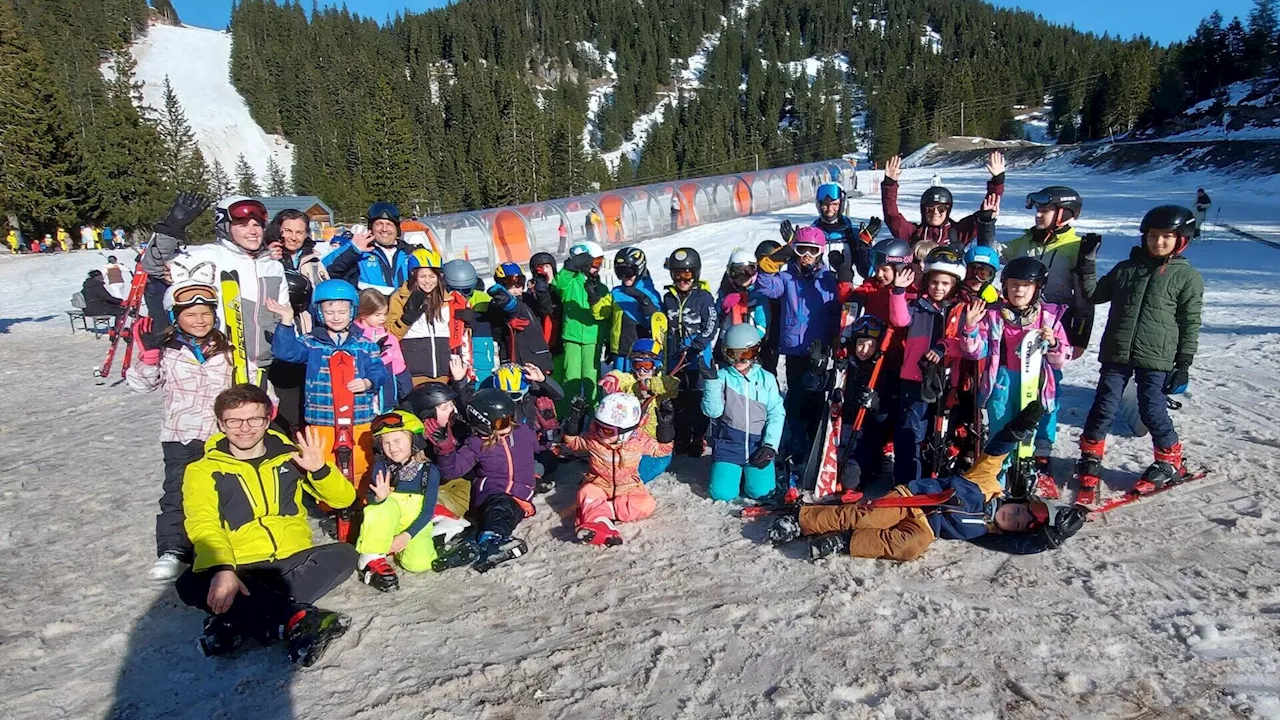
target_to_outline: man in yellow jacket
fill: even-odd
[[[353,546],[342,544],[313,545],[302,496],[303,490],[335,509],[347,508],[355,499],[354,488],[325,454],[321,440],[313,427],[298,436],[296,444],[269,427],[272,403],[266,392],[253,385],[236,385],[218,394],[213,407],[220,431],[206,442],[204,456],[187,467],[183,482],[184,527],[194,547],[194,565],[175,582],[182,602],[210,613],[199,644],[207,656],[224,655],[234,650],[245,637],[286,641],[291,659],[305,667],[316,663],[331,641],[342,635],[350,625],[349,617],[311,605],[351,576],[358,560]]]

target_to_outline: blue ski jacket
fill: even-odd
[[[304,389],[304,418],[307,424],[328,427],[335,427],[335,421],[329,364],[330,358],[338,349],[351,353],[355,361],[355,379],[368,379],[372,384],[368,390],[354,394],[355,404],[353,422],[358,425],[371,423],[377,412],[376,403],[381,386],[391,379],[390,372],[381,359],[380,349],[376,343],[365,338],[354,324],[349,328],[342,343],[336,344],[330,331],[320,323],[308,335],[298,336],[292,325],[278,324],[272,342],[272,353],[284,361],[307,365]]]
[[[713,460],[744,466],[753,451],[764,445],[778,449],[785,417],[783,399],[775,376],[755,363],[745,376],[732,368],[721,368],[716,379],[705,381],[701,405],[703,413],[713,421],[708,435],[713,444]]]
[[[368,251],[362,252],[352,243],[341,250],[332,252],[324,258],[324,263],[331,278],[343,279],[360,289],[375,288],[388,296],[407,282],[412,271],[418,267],[418,261],[411,255],[415,247],[399,239],[391,255],[391,261],[375,243]]]
[[[841,300],[852,296],[852,287],[842,288],[836,274],[820,260],[812,273],[801,272],[797,261],[792,260],[784,269],[775,274],[762,271],[757,275],[757,286],[764,297],[781,299],[780,322],[780,351],[784,356],[808,355],[810,346],[816,339],[829,344],[837,334]]]

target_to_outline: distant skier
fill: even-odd
[[[1203,188],[1198,188],[1195,206],[1196,224],[1194,238],[1199,238],[1206,224],[1207,214],[1212,204],[1211,198]]]

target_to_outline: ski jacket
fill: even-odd
[[[705,381],[701,404],[702,411],[712,422],[708,435],[713,444],[713,460],[745,465],[751,454],[763,444],[778,450],[786,414],[776,377],[755,363],[745,376],[733,368],[720,368],[716,379]]]
[[[814,340],[830,344],[837,335],[841,303],[853,298],[851,283],[840,283],[835,272],[819,260],[813,272],[807,274],[801,271],[797,260],[791,260],[784,269],[775,274],[762,271],[757,274],[757,286],[764,297],[781,299],[780,322],[781,326],[780,351],[784,356],[808,355]]]
[[[434,319],[428,318],[425,312],[408,324],[405,323],[404,307],[412,292],[406,283],[394,292],[389,299],[387,327],[391,334],[399,338],[402,357],[406,368],[413,377],[442,377],[448,375],[451,346],[452,310],[448,302],[442,303],[439,315]]]
[[[639,398],[644,415],[640,427],[649,436],[656,437],[657,423],[657,408],[662,401],[675,399],[679,392],[681,384],[678,379],[660,372],[643,382],[637,379],[634,374],[617,370],[613,370],[605,376],[615,379],[618,385],[618,392],[632,394]]]
[[[206,442],[204,456],[186,467],[182,488],[185,530],[194,547],[193,572],[228,569],[259,562],[280,560],[312,547],[312,532],[302,498],[303,490],[335,510],[347,507],[355,500],[355,488],[331,461],[313,474],[303,471],[290,460],[297,447],[275,430],[268,430],[265,440],[266,452],[263,458],[252,462],[233,458],[227,437],[219,432]]]
[[[163,404],[160,441],[186,443],[206,440],[218,432],[216,419],[213,408],[216,395],[233,385],[233,366],[227,353],[218,353],[207,356],[197,355],[191,346],[175,338],[161,350],[159,364],[153,365],[135,361],[127,368],[126,379],[129,387],[136,392],[145,393],[163,389]]]
[[[520,364],[531,363],[547,374],[551,374],[553,367],[552,354],[543,334],[540,320],[523,295],[519,297],[490,293],[491,299],[482,317],[491,328],[498,355],[505,361]]]
[[[723,285],[717,297],[718,317],[718,324],[722,329],[735,324],[748,323],[759,329],[763,337],[769,333],[769,304],[771,300],[761,292],[757,283],[753,283],[745,288]]]
[[[335,427],[334,403],[329,363],[333,353],[341,349],[352,355],[355,362],[355,379],[368,379],[372,384],[368,390],[354,394],[353,422],[357,425],[369,424],[377,414],[376,402],[381,386],[392,378],[382,359],[378,345],[364,337],[354,325],[348,330],[341,344],[336,344],[331,332],[320,322],[310,333],[298,336],[293,326],[278,324],[273,342],[273,349],[280,360],[307,365],[304,393],[304,418],[307,424],[328,427]]]
[[[1095,280],[1095,272],[1082,277],[1087,299],[1096,304],[1111,302],[1098,359],[1104,363],[1115,363],[1148,370],[1167,372],[1177,367],[1190,367],[1197,351],[1203,299],[1203,279],[1197,270],[1183,257],[1153,258],[1142,246],[1131,249],[1130,258],[1119,263],[1100,279]]]
[[[83,283],[81,293],[85,302],[84,313],[87,317],[118,315],[122,313],[123,304],[121,300],[108,292],[101,276],[88,277]]]
[[[393,485],[392,494],[418,495],[423,497],[422,510],[404,531],[412,538],[431,525],[439,495],[440,472],[436,465],[429,460],[419,463],[412,461],[402,466],[391,462],[384,457],[378,456],[373,465],[371,477],[376,478],[378,474],[385,471],[391,474]],[[380,504],[371,488],[366,498],[369,505]],[[389,496],[381,502],[393,500]],[[412,467],[416,464],[416,470]]]
[[[949,216],[942,226],[930,227],[908,221],[898,209],[899,182],[886,178],[880,183],[882,207],[885,223],[893,237],[908,241],[913,247],[922,240],[928,240],[944,246],[951,246],[961,250],[972,241],[979,239],[979,210],[957,221]],[[986,193],[1002,197],[1004,190],[1004,173],[988,180],[986,184]],[[992,231],[988,240],[979,244],[995,247],[994,226],[992,221]]]
[[[918,382],[924,381],[918,362],[932,349],[938,349],[946,358],[955,359],[963,353],[960,337],[945,337],[946,326],[950,313],[963,310],[949,299],[941,307],[923,295],[908,303],[906,293],[895,290],[890,297],[890,325],[895,328],[908,328],[903,341],[903,358],[900,378],[904,380]]]
[[[184,267],[192,268],[203,262],[211,262],[217,271],[217,278],[223,272],[238,272],[241,300],[241,312],[248,364],[248,377],[254,378],[259,370],[268,366],[272,359],[272,341],[278,318],[266,308],[263,298],[272,298],[284,306],[289,306],[289,295],[283,265],[264,251],[253,256],[230,240],[219,240],[213,243],[189,247],[184,256],[177,256]],[[225,308],[226,298],[222,298],[218,311],[220,326],[226,328]]]
[[[820,216],[813,222],[813,226],[823,231],[827,239],[829,251],[833,249],[842,250],[860,276],[864,278],[870,276],[871,256],[871,244],[863,238],[858,227],[846,215],[840,215],[831,222],[826,221]]]
[[[311,238],[307,238],[297,252],[290,253],[282,248],[283,254],[280,261],[286,270],[299,273],[309,281],[313,288],[325,280],[330,278],[329,272],[325,266],[321,255],[315,250],[315,243]]]
[[[1042,233],[1032,228],[1005,246],[1002,252],[1002,262],[1006,264],[1019,257],[1033,257],[1038,259],[1048,268],[1048,279],[1042,291],[1042,298],[1047,302],[1071,307],[1080,303],[1076,269],[1079,261],[1080,239],[1074,228],[1068,226],[1055,233]]]
[[[369,326],[357,321],[355,325],[366,339],[371,341],[381,349],[380,357],[393,375],[397,375],[407,370],[399,338],[389,332],[384,328]]]
[[[361,289],[376,288],[386,295],[392,294],[395,289],[405,284],[419,263],[412,255],[415,247],[398,238],[389,258],[375,242],[368,251],[361,252],[353,243],[324,257],[324,263],[331,277],[345,280]]]
[[[505,494],[523,502],[527,517],[532,514],[531,500],[535,485],[535,454],[541,447],[535,431],[530,425],[517,423],[508,436],[487,449],[484,446],[484,439],[474,434],[459,442],[454,452],[440,454],[439,461],[440,471],[445,478],[458,478],[475,471],[471,495],[472,509],[482,506],[487,498],[496,494]]]
[[[932,478],[922,478],[911,482],[905,486],[914,495],[919,495],[940,492],[950,489],[956,492],[947,504],[935,506],[923,511],[935,537],[950,540],[973,540],[988,534],[988,513],[989,499],[980,486],[960,475]]]
[[[1064,307],[1042,302],[1028,325],[1021,325],[1001,306],[991,306],[975,328],[962,328],[962,346],[965,358],[972,360],[987,359],[979,387],[978,403],[984,406],[991,396],[1002,361],[1002,356],[1016,351],[1026,334],[1047,326],[1053,329],[1055,345],[1045,352],[1041,370],[1040,399],[1046,410],[1050,412],[1056,407],[1056,380],[1052,369],[1061,369],[1070,358],[1071,346],[1061,322]],[[1020,365],[1009,365],[1009,371],[1020,372]]]
[[[648,494],[639,475],[639,466],[643,456],[666,456],[672,453],[672,443],[658,443],[650,434],[636,431],[624,444],[616,445],[604,442],[592,430],[583,436],[565,436],[562,443],[573,452],[584,452],[588,454],[588,469],[583,478],[584,483],[599,487],[611,498],[637,493]]]
[[[608,317],[607,292],[601,291],[600,297],[593,302],[587,287],[588,280],[587,275],[562,267],[557,273],[552,286],[559,295],[562,307],[562,319],[561,334],[564,340],[582,344],[597,344],[600,340],[600,330],[604,319]],[[598,278],[592,278],[592,282],[599,282]]]
[[[470,358],[473,373],[477,381],[482,381],[491,375],[500,362],[497,346],[495,342],[493,327],[486,318],[491,302],[491,297],[483,290],[475,290],[467,297],[456,291],[449,293],[453,319],[451,336],[460,348],[465,340],[469,339],[469,344],[461,352]]]
[[[647,274],[643,277],[639,278],[634,286],[652,303],[651,307],[643,306],[638,300],[623,292],[621,286],[613,288],[607,297],[606,304],[610,325],[609,350],[615,355],[626,355],[637,338],[651,338],[651,318],[654,313],[663,311],[663,301],[651,278]]]
[[[683,363],[687,369],[692,369],[696,357],[701,354],[710,359],[713,340],[717,331],[717,302],[704,281],[692,288],[688,294],[682,297],[678,294],[673,286],[667,286],[663,299],[663,306],[668,319],[668,329],[666,343],[666,367],[672,368]]]
[[[562,349],[561,326],[561,314],[562,310],[558,292],[551,283],[541,276],[533,276],[525,293],[526,301],[538,319],[543,338],[551,351],[557,355]]]

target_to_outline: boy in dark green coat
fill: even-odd
[[[1136,381],[1140,418],[1150,430],[1154,446],[1154,461],[1133,489],[1145,494],[1186,475],[1179,439],[1166,407],[1166,395],[1184,392],[1189,382],[1189,370],[1197,348],[1203,296],[1203,278],[1181,254],[1196,234],[1195,214],[1185,208],[1166,204],[1149,211],[1141,222],[1142,245],[1131,250],[1129,259],[1119,263],[1101,279],[1096,279],[1096,246],[1081,259],[1077,269],[1087,297],[1093,304],[1112,303],[1098,358],[1102,365],[1096,393],[1080,442],[1081,454],[1077,467],[1083,497],[1091,499],[1098,484],[1106,436],[1131,375]]]

